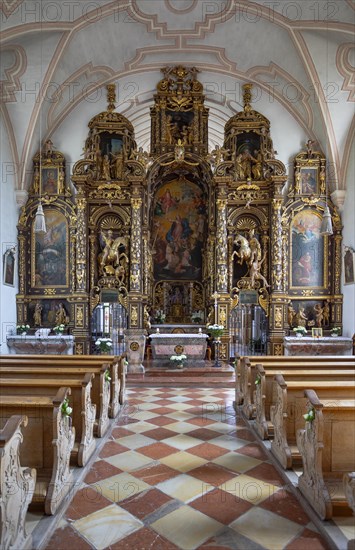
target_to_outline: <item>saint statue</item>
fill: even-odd
[[[34,315],[34,325],[40,327],[42,324],[42,306],[40,302],[37,302],[35,306]]]
[[[56,313],[55,320],[56,320],[56,324],[57,326],[61,324],[67,324],[68,319],[67,316],[66,312],[62,303],[59,303]]]

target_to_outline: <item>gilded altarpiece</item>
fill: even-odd
[[[341,326],[342,297],[340,293],[341,239],[341,222],[337,211],[326,197],[326,159],[309,146],[295,158],[294,183],[288,186],[285,165],[276,158],[268,119],[252,108],[252,84],[243,85],[243,108],[226,123],[224,143],[208,153],[208,111],[197,69],[180,67],[162,68],[163,78],[158,84],[151,113],[151,149],[149,153],[136,146],[133,125],[115,109],[115,84],[107,85],[108,108],[90,120],[82,158],[73,167],[72,180],[75,190],[65,183],[65,158],[48,141],[34,160],[34,174],[28,202],[21,212],[19,222],[19,268],[18,323],[27,322],[39,326],[52,326],[60,314],[75,337],[75,354],[90,353],[93,349],[91,320],[96,307],[107,301],[122,305],[127,328],[142,333],[150,328],[157,310],[163,310],[167,322],[178,325],[192,323],[197,312],[203,323],[219,323],[225,327],[220,348],[221,359],[228,360],[231,354],[230,341],[231,318],[239,306],[249,302],[261,308],[267,324],[268,354],[283,354],[283,338],[305,314],[306,326]],[[33,230],[34,217],[41,199],[47,223],[47,234],[39,236]],[[321,223],[327,202],[331,212],[334,235],[321,236]]]
[[[71,272],[70,258],[73,256],[75,248],[75,232],[76,216],[72,192],[65,178],[65,159],[63,153],[54,149],[51,140],[47,140],[33,159],[33,176],[26,205],[21,208],[18,224],[19,260],[19,292],[17,296],[17,323],[26,323],[35,328],[52,328],[63,320],[68,327],[73,328],[75,315],[72,298],[75,287]],[[46,233],[35,233],[35,220],[38,207],[41,202],[46,223]]]

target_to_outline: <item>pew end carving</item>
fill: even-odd
[[[24,467],[20,465],[20,447],[23,440],[22,427],[26,427],[29,419],[25,416],[13,415],[6,423],[4,427],[0,432],[0,536],[0,546],[3,550],[7,550],[19,548],[29,548],[31,545],[31,536],[27,536],[25,526],[25,519],[28,507],[32,498],[36,481],[36,469]]]

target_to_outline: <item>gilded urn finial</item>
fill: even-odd
[[[242,86],[243,90],[243,96],[244,110],[245,112],[249,112],[251,111],[251,107],[250,102],[251,104],[252,95],[251,91],[253,86],[252,83],[247,83]]]
[[[114,84],[108,84],[106,87],[107,91],[108,111],[112,112],[113,111],[115,110],[116,106],[115,104],[116,100],[116,85]]]

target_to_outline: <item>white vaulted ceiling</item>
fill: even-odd
[[[64,1],[37,1],[5,0],[0,5],[2,23],[1,46],[2,116],[14,163],[18,165],[16,189],[27,188],[32,157],[38,149],[40,140],[49,136],[72,163],[80,157],[89,119],[106,107],[105,84],[117,82],[118,98],[117,107],[134,125],[138,144],[149,150],[150,112],[156,85],[162,76],[160,70],[163,66],[180,64],[197,67],[206,93],[206,105],[210,108],[209,137],[211,146],[223,143],[224,124],[241,106],[241,84],[254,82],[254,108],[270,118],[272,136],[281,160],[287,165],[309,137],[315,139],[335,168],[331,189],[344,189],[354,130],[354,0],[287,1],[188,0]]]

